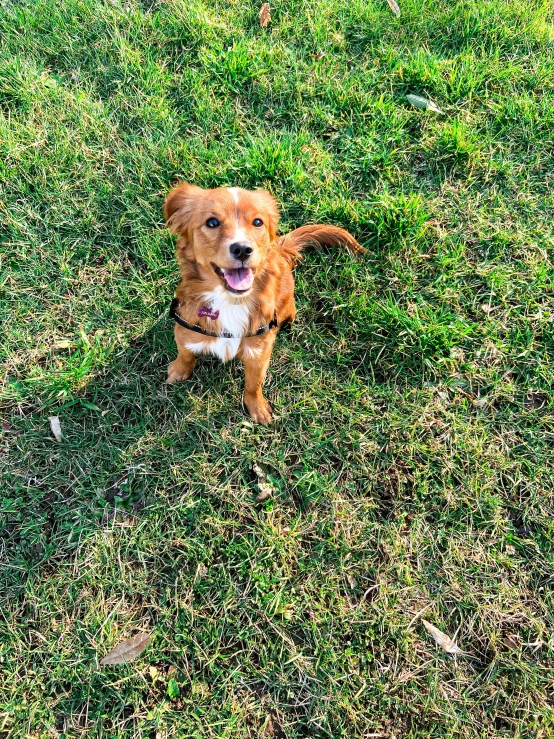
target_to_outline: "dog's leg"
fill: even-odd
[[[196,355],[187,349],[179,349],[178,357],[172,362],[168,366],[167,382],[171,384],[189,379],[191,375],[196,362]]]
[[[255,422],[268,426],[272,419],[271,406],[262,394],[262,386],[270,361],[272,351],[276,336],[277,331],[272,331],[267,337],[264,343],[260,356],[255,356],[247,355],[247,352],[242,352],[241,358],[244,364],[245,372],[244,402],[249,414]]]
[[[188,349],[184,347],[184,340],[181,334],[181,328],[176,326],[175,337],[178,350],[178,356],[174,361],[169,364],[168,369],[167,382],[171,384],[186,380],[190,378],[196,362],[196,355]]]
[[[288,312],[287,316],[280,324],[280,331],[290,331],[291,327],[296,315],[296,309],[293,301],[291,301],[291,305]]]

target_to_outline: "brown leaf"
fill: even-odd
[[[62,434],[60,420],[58,416],[49,417],[49,419],[51,430],[57,442],[62,442]]]
[[[422,623],[435,640],[442,648],[446,652],[450,654],[463,654],[463,652],[455,643],[452,639],[442,632],[436,627],[424,619],[422,619]]]
[[[518,641],[516,641],[517,637],[518,636],[512,635],[505,635],[502,641],[505,646],[510,649],[517,649],[519,645]]]
[[[351,574],[347,574],[347,578],[349,585],[351,589],[356,589],[357,585],[357,581],[355,577]]]
[[[151,641],[151,635],[145,633],[141,633],[134,637],[121,642],[99,662],[102,665],[113,665],[126,663],[134,660],[144,651]]]
[[[262,502],[272,497],[273,491],[270,485],[263,483],[259,485],[260,491],[258,495],[256,496],[255,500],[258,502]]]
[[[8,432],[6,431],[10,431],[12,427],[11,426],[7,421],[2,421],[2,430]]]
[[[389,6],[392,11],[395,15],[397,17],[401,16],[400,15],[400,10],[399,6],[396,1],[397,0],[387,0]]]
[[[261,7],[259,14],[259,23],[260,27],[264,28],[269,24],[271,20],[270,9],[270,5],[266,1]]]

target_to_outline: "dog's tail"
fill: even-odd
[[[305,248],[310,245],[323,246],[344,246],[353,252],[361,252],[366,251],[349,232],[342,228],[323,224],[309,225],[298,228],[291,232],[279,238],[278,245],[281,252],[286,259],[292,262],[296,261],[299,257],[299,253]]]

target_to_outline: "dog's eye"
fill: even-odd
[[[258,227],[259,227],[263,226],[263,222],[261,219],[257,218],[253,220],[253,226]]]
[[[206,222],[206,226],[209,228],[214,228],[219,227],[220,223],[218,219],[214,217],[210,217]]]

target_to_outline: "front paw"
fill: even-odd
[[[167,383],[172,384],[187,380],[191,377],[193,368],[184,364],[180,359],[176,359],[168,365]]]
[[[265,398],[261,398],[245,399],[245,405],[251,418],[257,423],[267,426],[273,419],[271,407]]]

